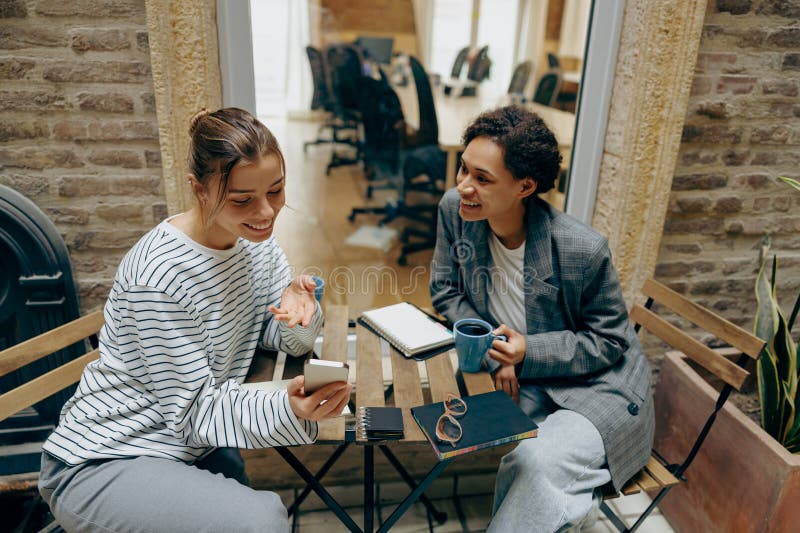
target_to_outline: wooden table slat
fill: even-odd
[[[445,400],[448,393],[460,396],[460,394],[455,375],[449,354],[445,353],[426,360],[426,366],[431,397],[433,403],[441,402]]]
[[[424,402],[418,365],[416,360],[405,357],[392,347],[390,351],[394,389],[395,406],[403,408],[404,436],[404,441],[409,442],[426,441],[424,435],[410,413],[410,407],[421,406]]]
[[[488,392],[491,392],[495,390],[494,383],[491,374],[485,371],[481,371],[476,373],[465,372],[461,372],[467,391],[467,395],[471,396]]]
[[[327,305],[325,309],[325,323],[323,331],[323,343],[320,358],[327,360],[336,361],[347,363],[347,345],[348,323],[348,307],[341,305]]]
[[[356,330],[356,378],[357,382],[356,391],[356,408],[363,406],[385,406],[380,339],[361,325],[357,323]]]
[[[341,444],[345,438],[345,418],[340,416],[335,418],[323,420],[318,423],[318,432],[317,443],[332,443]]]

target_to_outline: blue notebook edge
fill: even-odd
[[[439,442],[435,435],[435,424],[444,410],[443,401],[411,408],[411,414],[427,439],[439,461],[484,449],[538,436],[538,425],[523,412],[504,391],[494,391],[463,398],[467,404],[468,410],[464,417],[458,419],[464,431],[462,440],[453,447],[448,442]],[[475,423],[481,416],[473,416],[471,425],[469,416],[470,412],[482,411],[481,415],[486,416],[490,413],[486,412],[487,406],[494,411],[498,411],[505,416],[499,417],[497,412],[488,418],[502,421],[499,427],[516,425],[513,431],[501,430],[482,437],[474,430],[487,426]]]

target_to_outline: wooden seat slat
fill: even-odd
[[[356,392],[356,408],[363,406],[385,406],[384,393],[381,347],[379,338],[361,325],[357,323],[356,330],[356,377],[357,381]]]
[[[0,396],[0,421],[5,419],[25,408],[32,405],[78,381],[81,377],[85,365],[99,357],[99,350],[95,349],[36,378]]]
[[[272,381],[276,378],[274,376],[277,363],[277,352],[273,350],[265,350],[257,347],[245,380],[247,382],[257,382]]]
[[[642,470],[636,482],[643,491],[648,492],[660,489],[660,485],[646,470]]]
[[[727,383],[739,390],[747,377],[750,373],[677,328],[651,311],[639,305],[635,305],[630,314],[631,319],[673,347],[683,352],[693,360],[701,365]]]
[[[98,333],[103,325],[103,311],[101,309],[87,315],[4,350],[0,354],[0,377],[41,358],[78,342]]]
[[[671,289],[652,279],[648,279],[643,286],[642,292],[648,297],[665,306],[674,312],[747,354],[753,359],[757,359],[763,347],[765,342],[751,333],[687,299]]]
[[[460,395],[451,360],[448,353],[444,353],[433,357],[425,361],[431,397],[433,403],[444,401],[449,393],[459,396]]]
[[[325,321],[323,333],[323,340],[320,358],[327,360],[336,361],[347,363],[347,345],[348,323],[348,307],[341,305],[327,305],[325,311]]]
[[[392,347],[390,351],[390,355],[394,388],[394,405],[403,409],[404,442],[419,442],[427,440],[411,414],[410,408],[424,404],[420,375],[418,367],[419,363],[413,359],[405,357]]]
[[[312,355],[312,351],[306,354],[295,356],[287,354],[286,355],[283,371],[283,375],[280,379],[291,379],[304,373],[304,365],[307,359],[309,359]],[[279,379],[277,375],[274,379]]]
[[[652,477],[658,482],[661,487],[677,485],[679,481],[657,458],[651,456],[649,461],[645,468]]]
[[[627,496],[641,492],[641,488],[638,483],[639,479],[643,476],[643,471],[640,470],[637,474],[632,477],[623,487],[621,491],[623,495]]]

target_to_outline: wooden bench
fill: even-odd
[[[647,298],[645,306],[635,305],[629,314],[638,331],[643,328],[706,369],[724,383],[714,410],[710,414],[703,428],[699,429],[697,438],[691,450],[682,463],[667,465],[655,449],[647,465],[622,488],[622,494],[631,495],[642,491],[656,493],[651,504],[632,526],[628,527],[604,502],[600,508],[620,531],[635,531],[674,485],[685,481],[683,474],[690,465],[712,426],[717,414],[733,390],[739,390],[750,373],[744,368],[750,359],[757,359],[765,344],[762,340],[656,281],[651,279],[645,282],[642,291]],[[712,350],[657,313],[671,312],[696,327],[731,345],[740,356],[735,363],[718,350]],[[612,492],[604,494],[604,499],[610,499],[619,495]],[[653,309],[653,304],[658,304],[657,309]]]

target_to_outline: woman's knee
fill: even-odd
[[[246,517],[238,516],[233,523],[239,524],[235,529],[238,531],[257,532],[261,532],[265,531],[279,533],[285,533],[290,531],[287,510],[280,498],[276,493],[267,491],[253,491],[252,513],[248,512]]]

